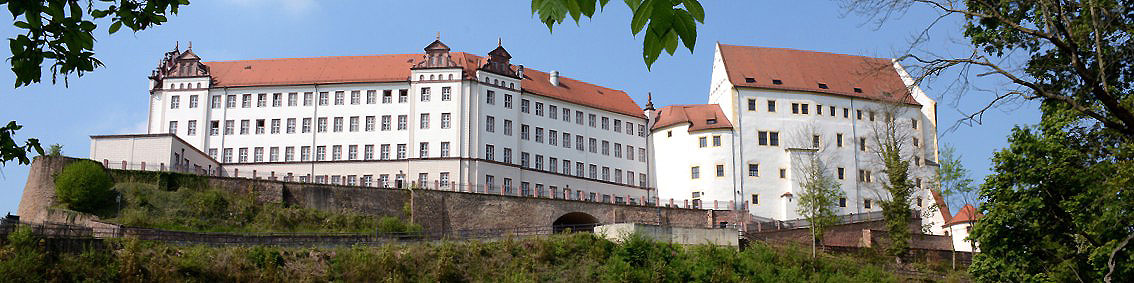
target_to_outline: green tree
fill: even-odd
[[[705,12],[698,0],[624,0],[633,14],[630,25],[632,34],[636,35],[644,31],[645,35],[643,39],[643,58],[648,68],[657,60],[663,50],[671,55],[675,53],[680,43],[692,52],[696,43],[696,25],[704,22]],[[580,19],[593,17],[596,11],[601,11],[610,0],[532,0],[532,13],[552,31],[555,24],[560,24],[569,17],[578,24]]]
[[[24,32],[9,39],[11,69],[16,76],[15,88],[41,82],[45,63],[49,64],[52,84],[62,75],[65,85],[70,74],[80,76],[104,65],[95,56],[94,50],[96,21],[109,23],[108,33],[112,34],[124,27],[136,32],[167,22],[167,15],[176,14],[180,6],[189,5],[189,0],[53,0],[31,1],[0,0],[0,5],[6,6],[13,18],[13,25]],[[33,151],[44,154],[37,138],[28,139],[23,146],[18,145],[11,135],[22,127],[12,121],[0,130],[0,165],[15,159],[20,164],[31,163],[26,154]]]
[[[902,105],[894,104],[884,104],[882,108],[876,111],[881,113],[883,118],[872,124],[873,130],[873,147],[871,151],[876,155],[882,166],[882,172],[885,176],[882,186],[889,199],[879,197],[885,223],[891,241],[886,247],[887,253],[895,257],[896,262],[901,262],[901,257],[907,254],[911,235],[910,223],[913,211],[910,207],[914,190],[914,185],[910,178],[910,163],[904,150],[906,141],[910,140],[907,129],[912,128],[894,117],[904,117]]]
[[[88,160],[83,160],[66,165],[55,179],[55,191],[57,200],[73,210],[85,212],[94,212],[111,202],[115,193],[110,189],[114,183],[101,164]]]
[[[956,148],[948,144],[944,144],[939,149],[939,165],[933,179],[934,185],[939,189],[941,194],[945,197],[952,197],[959,198],[961,202],[960,205],[967,204],[977,205],[978,198],[977,195],[978,191],[972,180],[969,176],[969,170],[964,167],[960,160],[961,156],[956,152]],[[946,211],[942,213],[950,213]]]
[[[819,152],[808,154],[808,162],[802,162],[802,171],[800,183],[801,190],[797,206],[797,212],[809,222],[809,227],[812,238],[812,257],[815,258],[817,245],[821,243],[826,228],[837,223],[836,213],[838,201],[844,194],[837,181],[831,174],[827,162],[824,162]]]
[[[62,150],[63,146],[59,144],[52,144],[51,146],[50,144],[47,154],[48,156],[57,157],[63,156],[62,155]]]

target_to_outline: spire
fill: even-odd
[[[498,47],[502,47],[502,37],[498,37]]]
[[[174,51],[179,51],[179,41],[175,41],[175,47]]]
[[[188,49],[186,49],[191,51],[192,49],[192,41],[189,41],[188,45]]]
[[[436,36],[436,40],[438,40],[439,42],[440,38],[440,31],[438,31]]]
[[[647,104],[645,106],[644,110],[656,110],[652,102],[652,92],[648,92]]]

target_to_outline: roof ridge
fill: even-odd
[[[888,60],[892,60],[895,58],[887,57],[879,57],[860,55],[823,51],[809,50],[793,48],[780,47],[758,46],[738,45],[721,43],[720,45],[725,46],[738,47],[742,48],[755,49],[771,49],[792,51],[812,53],[816,53],[832,55],[855,57],[875,59]]]

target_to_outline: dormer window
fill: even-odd
[[[773,84],[778,85],[782,85],[782,81],[778,79],[773,79],[772,82]]]
[[[893,95],[889,92],[883,92],[883,95],[887,97],[889,97]]]
[[[818,83],[818,87],[821,89],[828,89],[828,85],[824,83]]]
[[[707,119],[706,122],[706,124],[710,125],[714,125],[717,124],[717,120],[715,119]]]
[[[853,92],[858,93],[863,93],[863,90],[860,88],[856,88],[858,87],[854,88],[853,87]]]
[[[754,83],[757,81],[754,78],[750,77],[746,77],[745,80],[746,83]]]

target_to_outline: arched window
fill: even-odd
[[[419,75],[419,81],[424,80],[424,75]]]
[[[484,82],[487,83],[489,82],[489,78],[488,77],[484,77]]]
[[[515,87],[514,88],[514,83],[509,83],[509,88],[510,88],[514,89]]]
[[[184,83],[179,83],[178,88],[179,89],[183,89],[185,88]]]
[[[499,85],[499,80],[495,79],[493,81],[494,85]]]
[[[435,80],[435,75],[431,74],[430,76],[430,80]]]
[[[448,76],[448,80],[453,80],[453,74],[449,74]]]
[[[197,88],[201,88],[201,84],[199,81],[196,86]]]

